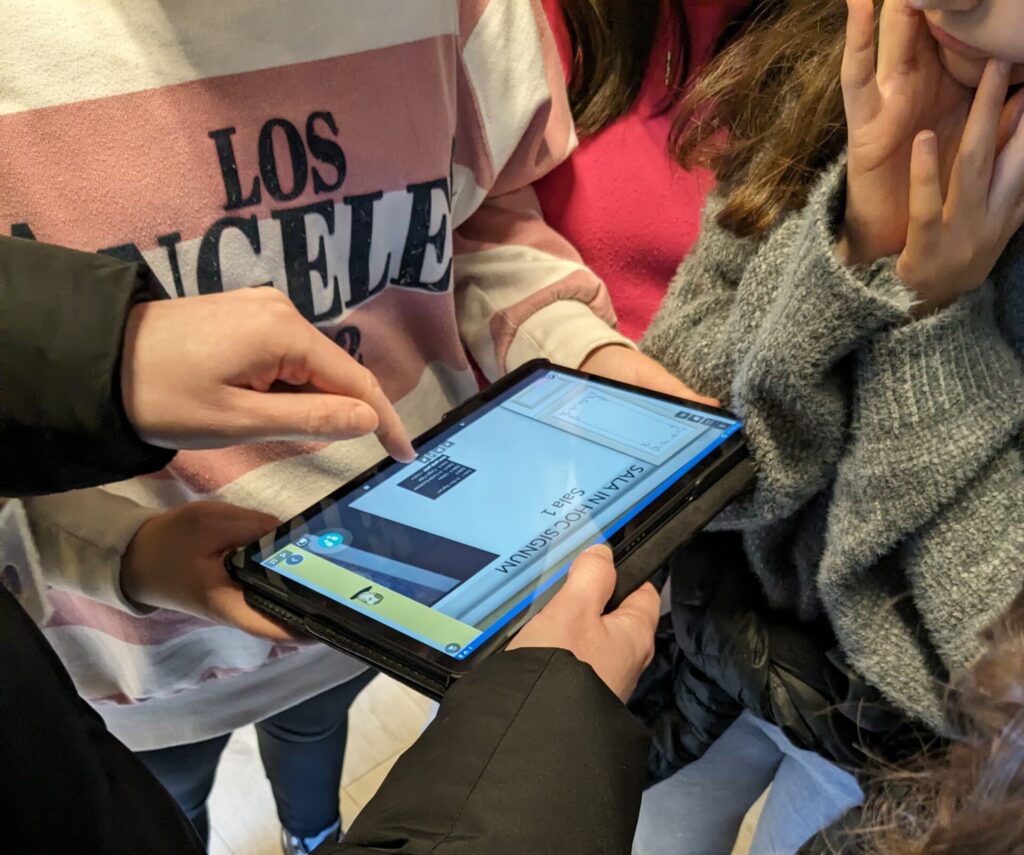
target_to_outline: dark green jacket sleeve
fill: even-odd
[[[120,353],[128,310],[138,302],[162,297],[164,293],[148,269],[99,255],[87,254],[22,239],[0,237],[0,495],[24,495],[55,492],[119,480],[163,467],[173,453],[146,445],[137,437],[124,411],[120,391]]]
[[[564,650],[523,650],[500,654],[455,686],[441,705],[438,716],[415,745],[400,758],[379,791],[356,820],[343,843],[321,846],[316,855],[379,853],[411,855],[537,855],[574,853],[628,855],[639,810],[647,745],[646,732],[591,670]]]

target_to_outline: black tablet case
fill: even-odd
[[[756,476],[756,468],[751,458],[744,458],[689,502],[686,506],[660,526],[646,533],[639,544],[634,542],[628,555],[617,562],[618,581],[607,610],[612,610],[655,573],[674,552],[689,541],[732,501],[751,487]],[[452,675],[430,669],[419,663],[406,662],[369,640],[359,638],[322,620],[304,617],[281,603],[246,586],[245,597],[252,606],[388,674],[400,682],[435,699],[440,699],[453,681]]]

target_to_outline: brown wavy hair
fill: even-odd
[[[842,152],[847,137],[840,81],[847,5],[839,0],[785,0],[754,3],[742,33],[711,63],[682,101],[670,143],[677,158],[687,167],[706,166],[713,170],[726,199],[718,218],[719,224],[740,237],[764,232],[787,213],[802,206],[818,174]]]
[[[691,33],[683,0],[561,0],[560,6],[569,34],[573,58],[569,82],[570,102],[578,132],[583,136],[595,134],[628,112],[634,104],[643,86],[660,26],[663,20],[672,28],[674,43],[668,86],[670,94],[660,109],[664,112],[671,110],[683,99],[692,69]],[[718,43],[719,51],[741,29],[750,13],[746,12],[726,27]],[[750,8],[762,5],[755,1]]]
[[[569,82],[569,97],[578,132],[584,136],[596,133],[629,111],[635,102],[643,85],[663,12],[667,10],[678,37],[678,54],[673,65],[672,92],[690,75],[690,40],[688,22],[681,0],[561,0],[560,6],[569,34],[573,58]],[[671,98],[665,109],[673,107]]]
[[[986,649],[970,672],[955,683],[950,698],[962,733],[944,754],[921,757],[916,763],[881,776],[872,791],[864,827],[852,840],[858,851],[873,855],[1020,855],[1024,852],[1024,595],[1020,596],[1006,617],[988,633]]]

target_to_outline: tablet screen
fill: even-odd
[[[565,575],[572,559],[588,546],[608,540],[742,427],[732,418],[546,368],[532,374],[439,434],[412,464],[393,464],[255,556],[265,567],[456,659],[466,659]]]

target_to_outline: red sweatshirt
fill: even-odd
[[[661,301],[670,278],[699,235],[699,213],[713,180],[705,170],[686,172],[670,159],[667,148],[672,116],[658,114],[666,94],[666,57],[671,46],[673,67],[681,60],[669,27],[663,26],[653,49],[645,85],[631,112],[590,139],[584,140],[572,158],[535,185],[547,220],[577,248],[588,265],[605,280],[618,316],[620,332],[636,340],[644,333]],[[693,48],[691,71],[698,71],[710,58],[724,26],[747,5],[746,0],[684,0]],[[543,0],[554,33],[567,74],[571,60],[569,35],[556,0]]]

